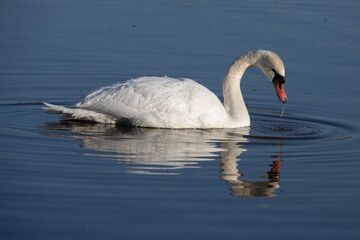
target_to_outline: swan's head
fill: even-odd
[[[285,72],[284,65],[282,61],[278,55],[270,51],[263,50],[259,50],[255,53],[260,55],[258,55],[258,60],[257,65],[262,71],[270,80],[274,85],[276,91],[279,98],[283,103],[287,103],[287,98],[286,94],[284,90],[285,76]]]

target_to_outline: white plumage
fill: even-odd
[[[248,113],[243,100],[239,86],[240,80],[243,73],[249,66],[256,65],[258,62],[251,62],[251,56],[257,53],[259,58],[266,53],[273,53],[268,51],[258,50],[238,58],[231,66],[224,80],[224,98],[228,106],[223,106],[217,96],[205,87],[190,79],[176,79],[168,77],[142,77],[130,80],[124,83],[118,83],[108,87],[104,87],[88,95],[80,102],[76,104],[76,108],[72,109],[47,103],[45,109],[67,114],[67,118],[74,119],[92,121],[104,123],[112,123],[127,124],[139,127],[170,128],[225,128],[249,126],[250,123]],[[235,86],[238,90],[228,93],[226,89]],[[234,94],[238,96],[230,96]],[[261,54],[257,52],[262,51]]]

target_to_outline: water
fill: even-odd
[[[200,1],[15,1],[0,2],[0,152],[0,224],[0,239],[225,239],[233,237],[259,239],[271,236],[280,239],[328,238],[358,239],[360,235],[359,146],[360,126],[358,66],[360,51],[360,4],[356,1]],[[259,48],[273,50],[284,60],[286,69],[286,89],[288,100],[283,118],[279,118],[282,107],[271,85],[258,69],[251,69],[243,76],[242,88],[252,121],[251,128],[220,130],[166,130],[129,128],[74,122],[61,122],[58,115],[48,114],[41,109],[42,101],[69,106],[97,88],[144,75],[189,77],[206,86],[221,98],[221,80],[228,66],[238,55]]]

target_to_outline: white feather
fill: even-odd
[[[67,114],[71,119],[85,120],[106,123],[126,123],[134,126],[143,127],[166,128],[229,128],[249,126],[250,122],[249,116],[241,94],[239,86],[242,74],[248,68],[252,66],[259,65],[261,69],[270,69],[261,66],[261,64],[266,64],[271,66],[272,63],[268,61],[269,55],[279,59],[276,54],[268,51],[258,50],[239,57],[230,67],[227,74],[224,79],[223,87],[224,91],[224,107],[216,95],[205,87],[190,79],[178,79],[167,77],[145,77],[129,80],[124,83],[118,83],[108,87],[104,87],[90,94],[77,104],[75,109],[68,108],[47,103],[45,109],[59,112]],[[277,68],[281,69],[281,63]]]
[[[226,121],[226,112],[218,98],[209,90],[201,85],[189,79],[177,79],[166,77],[142,77],[107,87],[102,88],[90,94],[81,102],[75,105],[80,109],[97,112],[118,119],[127,120],[131,125],[143,127],[185,128],[203,128],[207,126],[215,127]]]

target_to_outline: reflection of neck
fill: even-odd
[[[242,152],[247,150],[245,150],[237,147],[236,142],[223,142],[225,143],[221,143],[221,147],[225,150],[220,153],[220,167],[221,171],[220,174],[221,174],[220,178],[230,183],[236,183],[239,181],[238,178],[242,174],[239,174],[237,167],[238,166],[237,162],[237,158]]]

